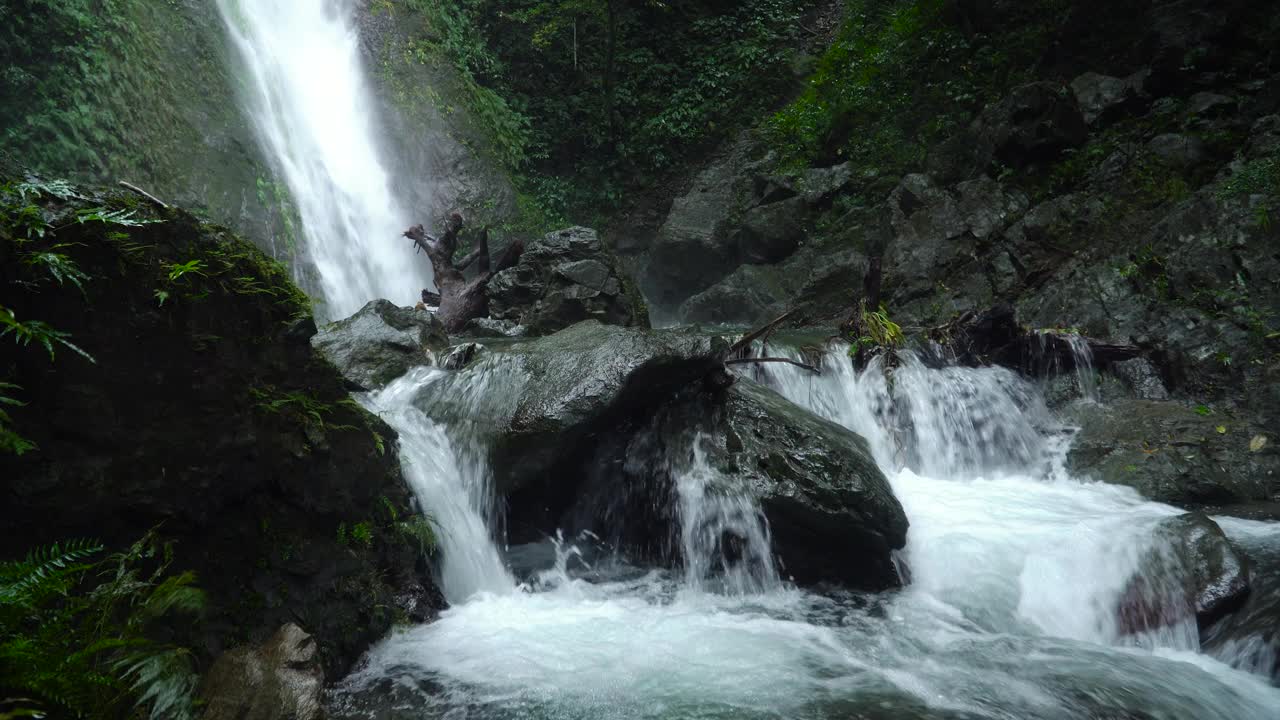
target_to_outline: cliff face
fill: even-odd
[[[209,657],[243,640],[259,641],[284,622],[297,622],[316,637],[327,674],[340,674],[398,619],[421,616],[440,604],[422,561],[430,529],[414,510],[396,458],[394,432],[351,401],[340,375],[310,348],[314,328],[304,299],[279,265],[226,229],[201,222],[185,211],[158,208],[132,197],[6,173],[0,181],[0,303],[9,329],[0,345],[0,380],[11,385],[4,394],[19,402],[4,430],[35,446],[20,454],[0,454],[0,502],[6,510],[0,544],[17,554],[27,547],[65,537],[93,536],[112,544],[128,542],[155,526],[177,545],[177,564],[195,570],[211,601],[201,625],[174,631]]]

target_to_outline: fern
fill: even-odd
[[[0,453],[6,453],[20,456],[26,452],[37,449],[36,444],[19,435],[14,431],[12,418],[3,407],[22,407],[27,404],[2,393],[4,393],[22,389],[16,384],[0,382]]]
[[[88,353],[68,340],[70,333],[57,330],[42,321],[34,320],[19,322],[12,310],[0,306],[0,339],[11,334],[19,345],[28,346],[33,342],[45,348],[51,360],[55,358],[54,343],[59,344],[77,353],[92,363],[96,363],[95,359]]]
[[[204,601],[191,573],[168,575],[173,551],[152,532],[123,552],[95,561],[104,548],[94,540],[72,540],[32,550],[23,560],[0,563],[0,672],[8,689],[36,699],[22,703],[43,716],[56,709],[59,716],[190,720],[196,716],[195,692],[197,679],[190,651],[151,640],[148,630],[156,620],[200,612]],[[149,574],[141,571],[145,565],[153,568]]]
[[[207,276],[204,270],[204,265],[202,261],[197,259],[188,261],[184,263],[170,263],[166,265],[168,272],[168,278],[170,282],[176,282],[188,275],[194,275]]]
[[[66,254],[46,251],[47,252],[33,252],[24,254],[22,258],[23,263],[29,267],[36,268],[41,268],[51,276],[59,285],[73,284],[84,294],[84,288],[83,283],[91,279]],[[57,249],[65,245],[57,245],[52,249]]]

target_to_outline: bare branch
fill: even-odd
[[[723,361],[725,365],[756,363],[786,363],[820,374],[820,369],[815,366],[787,358],[777,357],[764,357],[760,358],[747,358],[731,359]]]

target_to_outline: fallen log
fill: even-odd
[[[429,235],[420,223],[403,232],[403,236],[413,240],[417,249],[425,251],[432,267],[438,294],[423,290],[423,302],[429,304],[428,300],[438,298],[437,316],[450,334],[461,331],[470,320],[488,316],[487,283],[493,275],[515,265],[524,249],[522,241],[512,241],[495,262],[491,260],[488,245],[488,227],[481,229],[476,249],[456,262],[453,257],[458,249],[458,237],[464,224],[463,215],[455,210],[446,219],[443,232],[439,238]],[[477,272],[469,279],[465,277],[464,272],[475,263]]]
[[[789,358],[775,357],[769,357],[751,358],[750,357],[729,359],[724,361],[725,365],[760,363],[786,363],[820,374],[820,369],[813,365],[794,360]]]

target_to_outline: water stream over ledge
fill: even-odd
[[[771,566],[746,578],[713,579],[715,565],[698,529],[730,522],[754,546],[768,538],[748,497],[710,500],[699,492],[711,470],[693,462],[676,486],[683,525],[684,572],[631,565],[625,557],[604,555],[586,563],[572,551],[590,537],[562,542],[539,582],[518,589],[496,546],[483,467],[468,459],[466,432],[435,423],[410,405],[416,389],[439,378],[441,370],[416,370],[370,400],[402,436],[402,459],[422,502],[438,520],[444,540],[441,580],[453,606],[434,623],[400,631],[377,646],[333,698],[334,718],[994,718],[1184,718],[1229,720],[1277,717],[1280,688],[1199,652],[1195,627],[1176,627],[1139,638],[1123,635],[1116,620],[1117,600],[1152,541],[1154,524],[1179,512],[1120,486],[1082,482],[1065,473],[1061,461],[1070,436],[1045,408],[1036,387],[1004,369],[930,369],[906,356],[890,384],[877,365],[858,375],[837,348],[824,358],[821,377],[781,364],[753,370],[788,398],[865,436],[912,522],[904,554],[913,582],[901,591],[878,595],[800,590],[778,579]],[[1280,541],[1274,525],[1226,520],[1226,531],[1264,545]],[[502,393],[499,378],[477,392]]]

